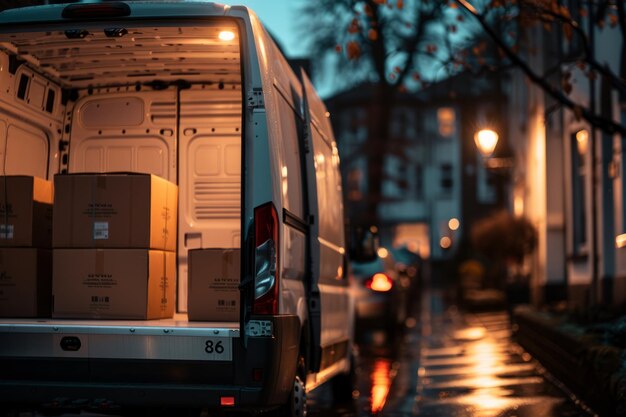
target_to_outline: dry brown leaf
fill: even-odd
[[[359,58],[361,54],[361,49],[359,45],[356,41],[351,41],[347,43],[346,48],[347,55],[348,59],[353,60],[355,60]]]

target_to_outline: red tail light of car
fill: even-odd
[[[371,278],[367,279],[364,283],[365,287],[373,291],[380,292],[387,292],[391,290],[393,286],[393,281],[390,277],[383,273],[375,273]]]

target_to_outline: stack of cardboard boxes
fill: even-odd
[[[50,317],[51,265],[52,212],[53,191],[51,182],[33,176],[0,176],[0,317]]]
[[[126,174],[72,174],[55,176],[54,184],[55,190],[53,228],[53,318],[150,319],[173,317],[176,273],[177,203],[177,186],[155,175],[130,173]]]

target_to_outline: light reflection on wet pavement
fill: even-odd
[[[551,379],[531,357],[512,341],[507,312],[491,312],[464,314],[453,308],[445,308],[439,299],[424,299],[420,326],[408,332],[401,343],[395,345],[387,342],[375,344],[376,338],[362,341],[360,348],[358,394],[352,404],[332,405],[330,393],[323,390],[311,394],[309,411],[311,417],[350,416],[365,416],[374,415],[396,417],[412,416],[435,417],[574,417],[593,416],[592,412],[552,383]]]

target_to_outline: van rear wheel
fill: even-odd
[[[279,409],[278,416],[283,417],[306,417],[308,412],[307,407],[307,397],[304,380],[306,373],[306,364],[303,356],[300,356],[298,361],[297,370],[291,392],[285,404]]]
[[[293,388],[287,402],[282,408],[281,417],[307,417],[307,397],[304,383],[302,381],[299,376],[296,376],[294,382]]]

